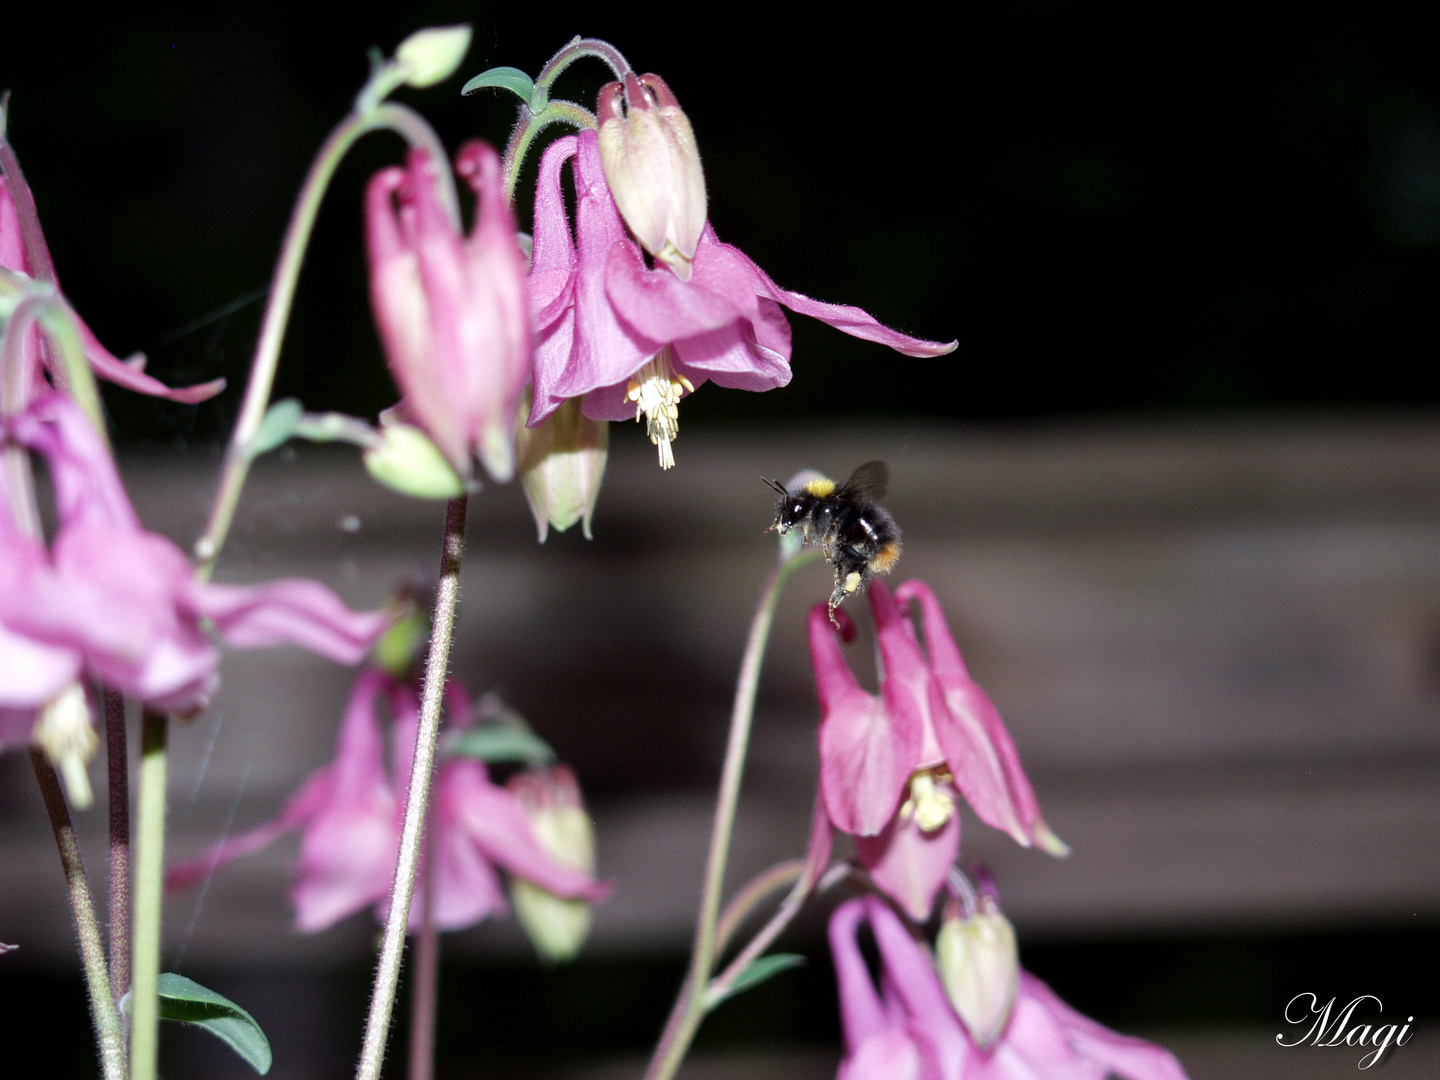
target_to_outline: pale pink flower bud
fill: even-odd
[[[530,316],[524,257],[517,242],[514,217],[502,193],[499,158],[490,146],[472,141],[457,156],[456,169],[473,187],[480,203],[471,236],[464,238],[441,204],[436,188],[438,165],[423,151],[413,150],[406,169],[388,168],[374,176],[367,191],[367,231],[373,306],[392,372],[404,395],[404,406],[463,478],[469,475],[471,455],[478,456],[493,479],[506,482],[514,473],[513,420],[522,389],[530,377]]]
[[[622,108],[622,85],[615,81],[601,89],[598,102],[599,144],[605,174],[622,217],[640,244],[684,281],[690,280],[692,263],[707,217],[707,199],[703,172],[691,125],[664,81],[652,73],[637,78],[632,72],[625,76],[623,95],[628,111]]]
[[[982,894],[979,899],[979,909],[967,919],[955,904],[942,923],[936,941],[937,967],[949,1000],[977,1045],[985,1050],[996,1042],[1008,1024],[1018,988],[1019,973],[1018,948],[1014,929],[990,896]]]
[[[576,777],[567,766],[557,765],[549,768],[520,773],[507,784],[526,814],[537,843],[555,862],[593,876],[595,863],[595,843],[592,823],[583,805]],[[510,896],[516,915],[541,958],[550,962],[566,962],[576,957],[588,934],[591,921],[590,905],[584,898],[566,899],[549,892],[542,885],[514,876],[510,882]]]

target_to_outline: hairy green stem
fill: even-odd
[[[463,494],[447,503],[444,540],[414,755],[409,779],[396,872],[357,1073],[357,1080],[379,1080],[394,1006],[426,812],[459,589],[467,499]]]
[[[794,569],[819,557],[819,551],[808,550],[779,561],[770,575],[752,621],[738,677],[725,758],[714,817],[690,968],[687,977],[645,1076],[647,1080],[671,1080],[684,1057],[705,1013],[705,991],[713,968],[717,947],[717,924],[727,862],[763,658],[780,592]]]
[[[598,125],[594,114],[572,102],[561,100],[548,103],[539,113],[532,111],[529,105],[522,105],[516,123],[506,147],[502,163],[502,178],[504,195],[508,203],[513,203],[522,164],[534,140],[543,129],[556,122],[566,122],[578,129],[593,129]]]
[[[208,576],[227,536],[252,458],[252,442],[267,411],[279,360],[279,356],[304,257],[323,196],[343,156],[362,135],[375,130],[393,130],[413,146],[429,152],[437,162],[449,161],[443,146],[425,119],[406,107],[387,102],[366,113],[351,113],[332,131],[313,162],[294,207],[269,292],[269,298],[241,410],[227,450],[209,522],[194,548],[200,578]],[[450,169],[437,169],[442,200],[458,230],[461,216]]]
[[[134,889],[131,1004],[130,1080],[156,1080],[158,1058],[158,992],[165,828],[168,717],[146,708],[143,718]]]
[[[107,779],[109,814],[109,877],[108,900],[109,930],[109,975],[112,994],[117,1001],[129,990],[131,971],[130,911],[130,805],[127,734],[125,723],[125,705],[122,695],[107,687],[104,692],[105,721],[107,745]]]
[[[42,750],[31,749],[31,760],[51,822],[63,869],[78,938],[104,1080],[124,1080],[125,1073],[123,1030],[107,976],[104,950],[78,842],[58,779]]]

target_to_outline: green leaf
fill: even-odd
[[[748,990],[768,980],[781,972],[804,965],[807,961],[803,955],[791,953],[775,953],[758,958],[745,968],[724,993],[708,1003],[707,1010],[712,1010],[724,1001]]]
[[[509,90],[529,104],[534,94],[534,82],[524,71],[513,67],[503,66],[489,69],[475,76],[465,83],[461,91],[462,95],[467,95],[482,88],[493,87]]]
[[[260,1075],[268,1073],[272,1064],[272,1052],[267,1039],[260,1027],[247,1011],[224,997],[183,976],[172,973],[161,973],[158,980],[160,1019],[177,1021],[202,1027],[227,1044]]]
[[[556,754],[544,741],[528,729],[505,724],[487,724],[465,730],[449,746],[448,753],[452,756],[477,758],[488,763],[502,763],[547,764],[555,760]]]
[[[302,402],[295,398],[287,398],[271,405],[250,443],[249,456],[253,459],[282,445],[291,438],[303,414]]]

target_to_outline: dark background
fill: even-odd
[[[639,69],[662,73],[692,117],[708,173],[713,223],[784,285],[835,302],[857,303],[908,332],[962,343],[958,353],[936,362],[900,358],[798,319],[793,384],[783,395],[708,391],[686,406],[686,418],[921,414],[956,418],[1433,401],[1440,387],[1431,359],[1431,299],[1440,283],[1440,75],[1424,5],[1351,5],[1347,11],[1223,4],[1163,12],[1076,0],[1024,0],[953,7],[933,15],[845,19],[773,5],[694,9],[657,4],[498,10],[453,3],[409,4],[363,16],[324,19],[302,3],[103,10],[40,25],[9,19],[0,46],[0,85],[13,90],[11,136],[30,177],[66,291],[113,352],[147,351],[153,371],[177,383],[227,374],[233,392],[194,411],[110,395],[123,438],[217,438],[231,418],[287,210],[311,154],[363,81],[367,45],[390,49],[415,26],[471,20],[477,39],[460,75],[438,89],[404,96],[432,118],[451,147],[476,134],[501,141],[514,111],[499,90],[460,99],[463,78],[498,63],[535,72],[572,31],[611,38]],[[366,309],[359,195],[366,176],[400,149],[383,136],[361,144],[329,196],[303,282],[280,384],[312,407],[374,413],[392,399]],[[596,62],[577,67],[559,87],[589,102],[603,70]]]
[[[12,91],[9,133],[33,187],[64,289],[101,339],[118,355],[146,351],[152,373],[176,385],[227,375],[228,393],[193,409],[107,392],[121,440],[182,446],[222,439],[233,417],[288,208],[313,152],[365,79],[365,47],[390,48],[419,25],[474,21],[477,39],[458,77],[431,92],[398,94],[430,116],[451,148],[475,134],[502,142],[513,107],[498,91],[459,99],[463,79],[500,63],[535,71],[574,32],[611,38],[638,70],[662,73],[690,115],[705,159],[714,226],[784,285],[830,301],[860,304],[892,326],[961,345],[943,360],[910,360],[796,318],[794,381],[784,393],[753,395],[707,388],[684,407],[686,423],[849,416],[1038,421],[1079,415],[1432,405],[1440,393],[1434,358],[1434,299],[1440,276],[1440,76],[1433,23],[1405,5],[1368,5],[1344,11],[1216,4],[1161,11],[1070,0],[955,5],[937,19],[901,14],[852,21],[769,6],[592,5],[573,15],[430,2],[323,19],[303,4],[264,3],[7,13],[0,41],[0,88]],[[1368,927],[1338,933],[1043,942],[1026,949],[1026,962],[1076,1005],[1114,1025],[1275,1022],[1277,1003],[1322,974],[1340,995],[1369,988],[1375,963],[1419,954],[1434,932]],[[663,1017],[681,962],[590,963],[554,976],[508,969],[449,970],[441,1034],[469,1024],[517,1057],[645,1046]],[[359,192],[371,171],[398,156],[399,141],[378,136],[361,144],[328,196],[300,290],[276,395],[299,395],[308,407],[370,415],[394,401],[366,306]],[[822,962],[727,1007],[704,1041],[837,1038],[829,967]],[[77,980],[38,993],[34,974],[0,985],[14,1031],[62,1011],[74,1024],[78,1070],[90,1060]],[[558,88],[588,102],[602,78],[600,66],[580,66]],[[1421,985],[1398,973],[1394,992],[1422,1002]],[[367,970],[354,969],[356,1032]],[[1133,982],[1094,978],[1098,969],[1133,972]],[[458,1017],[456,1002],[486,1002]]]

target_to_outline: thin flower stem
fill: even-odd
[[[117,1002],[129,990],[131,970],[130,911],[130,806],[127,735],[125,723],[125,702],[116,690],[106,688],[104,692],[106,732],[109,817],[109,877],[108,900],[109,928],[109,976],[112,994]]]
[[[434,820],[432,814],[422,842],[424,857],[423,873],[425,886],[421,903],[421,925],[417,938],[414,973],[411,980],[412,999],[408,1080],[431,1080],[434,1070],[434,1054],[438,997],[440,943],[438,930],[433,915],[435,892],[435,859],[431,851]]]
[[[125,1071],[123,1030],[106,973],[104,950],[78,842],[58,779],[42,751],[31,749],[31,760],[52,825],[63,868],[78,937],[104,1080],[124,1080]]]
[[[414,756],[409,781],[396,871],[356,1080],[378,1080],[392,1016],[426,812],[459,589],[467,499],[463,494],[447,503],[445,533]]]
[[[131,1006],[130,1080],[156,1080],[158,1058],[158,991],[165,827],[168,717],[147,708],[143,717],[134,889],[133,942]]]
[[[588,39],[577,36],[550,58],[535,80],[535,85],[548,89],[563,71],[574,62],[586,57],[595,57],[604,61],[618,80],[633,70],[623,55],[612,44],[600,39]]]
[[[109,444],[97,386],[76,327],[76,318],[62,297],[47,285],[38,285],[16,305],[7,322],[3,363],[9,380],[12,376],[30,382],[34,376],[25,370],[21,354],[26,333],[32,323],[38,324],[62,361],[53,370],[59,387],[74,399],[94,425],[102,441]],[[24,392],[16,393],[13,386],[6,396],[24,399]]]
[[[439,163],[449,160],[438,137],[423,118],[405,106],[386,102],[365,113],[351,113],[330,134],[312,164],[294,207],[270,289],[268,302],[241,410],[227,450],[220,480],[207,527],[194,546],[198,577],[207,578],[228,534],[252,458],[252,442],[267,410],[301,267],[322,198],[344,154],[363,135],[374,130],[392,130],[413,146],[429,152]],[[453,178],[448,167],[437,170],[443,204],[458,228],[460,216]]]
[[[777,864],[756,877],[736,894],[725,907],[717,924],[715,954],[720,956],[728,946],[735,932],[745,920],[765,899],[778,890],[792,886],[803,876],[806,863],[802,858]]]
[[[534,140],[543,129],[553,123],[566,122],[578,129],[594,129],[598,124],[594,114],[572,102],[561,100],[548,103],[539,113],[533,112],[528,105],[522,105],[517,121],[507,145],[502,164],[503,190],[507,203],[513,204],[515,191],[523,162]]]
[[[770,575],[754,615],[739,672],[724,763],[712,829],[690,969],[680,995],[645,1075],[646,1080],[671,1080],[684,1057],[705,1013],[705,992],[715,961],[718,919],[724,877],[763,658],[780,592],[794,569],[819,557],[819,552],[812,549],[779,561]]]
[[[718,976],[712,979],[706,991],[703,1007],[707,1010],[724,997],[739,976],[760,956],[799,913],[812,896],[825,891],[835,883],[848,875],[849,868],[843,864],[832,868],[814,886],[803,880],[803,863],[793,890],[767,923]]]

